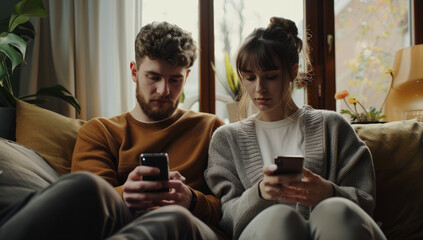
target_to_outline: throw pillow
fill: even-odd
[[[376,176],[376,207],[374,215],[374,219],[382,223],[381,228],[388,239],[423,239],[423,162],[423,123],[418,122],[417,119],[410,120],[396,121],[383,124],[358,124],[353,126],[360,138],[364,141],[371,151],[374,163]]]
[[[69,118],[49,110],[21,101],[17,101],[16,114],[16,142],[28,147],[38,152],[55,171],[60,175],[62,175],[70,172],[71,161],[78,130],[85,122],[84,120]]]
[[[41,190],[53,183],[58,177],[57,173],[42,159],[42,157],[32,150],[17,143],[6,139],[0,138],[0,221],[10,212],[12,212],[14,206],[32,194]]]

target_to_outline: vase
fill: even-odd
[[[238,106],[239,102],[235,101],[234,102],[226,103],[226,108],[229,122],[232,123],[238,121]]]
[[[15,134],[16,126],[16,108],[12,108],[0,107],[0,137],[14,141],[16,140]]]

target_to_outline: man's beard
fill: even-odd
[[[169,96],[161,97],[162,96],[154,97],[150,100],[163,100],[168,101],[170,102],[170,106],[166,108],[163,106],[158,105],[157,107],[152,106],[142,95],[139,88],[138,84],[137,83],[136,97],[139,104],[142,110],[147,117],[154,121],[159,121],[167,118],[171,116],[177,108],[178,106],[178,102],[180,101],[176,101]]]

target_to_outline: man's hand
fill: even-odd
[[[157,206],[170,205],[174,204],[183,206],[188,209],[190,205],[192,197],[192,194],[188,186],[185,185],[185,178],[178,172],[174,171],[169,173],[170,181],[142,181],[143,176],[150,176],[159,174],[160,170],[158,168],[143,166],[138,166],[128,175],[128,179],[123,186],[123,199],[128,207],[137,210],[146,210],[152,207]],[[169,188],[170,192],[149,192],[149,191],[161,189],[162,188]]]
[[[155,201],[159,201],[164,199],[166,192],[161,192],[151,193],[148,191],[156,190],[160,189],[164,187],[165,181],[142,181],[143,176],[151,176],[159,174],[160,170],[157,168],[145,166],[138,166],[129,174],[127,180],[123,186],[123,199],[128,207],[137,210],[146,210],[151,207],[156,206]]]
[[[167,199],[159,203],[160,206],[167,205],[173,205],[173,204],[182,206],[188,209],[189,209],[191,203],[192,197],[192,193],[190,189],[186,184],[185,186],[185,177],[182,176],[179,172],[175,171],[171,171],[169,174],[170,179],[171,179],[166,186],[170,188],[171,190]]]

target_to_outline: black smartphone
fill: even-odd
[[[148,181],[156,181],[169,180],[168,154],[166,153],[144,153],[140,154],[140,163],[142,166],[146,166],[155,167],[160,169],[160,174],[152,176],[143,176],[143,180]],[[149,192],[165,192],[170,190],[167,188],[151,191]]]
[[[294,155],[296,156],[276,156],[273,162],[277,165],[277,169],[274,171],[273,175],[292,174],[301,174],[302,172],[303,163],[304,159],[302,156],[298,156]]]

